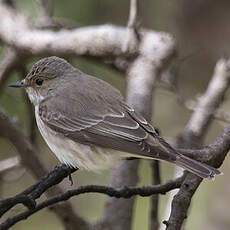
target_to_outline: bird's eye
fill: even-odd
[[[36,82],[35,80],[36,85],[41,86],[43,84],[43,80],[38,78],[37,80],[36,78]]]

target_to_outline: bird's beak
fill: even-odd
[[[28,87],[28,84],[25,83],[25,80],[21,80],[23,81],[18,81],[9,85],[8,86],[8,87],[19,88],[24,88]]]

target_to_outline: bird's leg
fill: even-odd
[[[69,168],[69,173],[68,178],[70,182],[71,187],[73,184],[73,182],[72,173],[78,170],[78,168],[73,168],[75,167],[68,166]]]
[[[64,171],[65,169],[68,174],[68,178],[70,182],[71,187],[73,185],[73,181],[72,176],[71,174],[79,169],[77,168],[75,168],[65,164],[59,164],[61,165],[57,165],[55,168],[55,169],[62,168]]]
[[[73,185],[73,181],[71,173],[70,173],[68,177],[68,178],[70,182],[71,187]]]

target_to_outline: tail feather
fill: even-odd
[[[153,153],[159,152],[158,157],[155,157],[156,159],[163,160],[173,163],[187,170],[192,173],[197,175],[202,178],[212,179],[213,178],[217,175],[221,175],[221,172],[215,168],[208,165],[204,163],[202,163],[190,158],[179,153],[166,142],[165,143],[164,139],[159,136],[155,136],[155,139],[151,139],[155,141],[155,146],[154,145],[150,143],[150,147],[152,147],[151,151],[151,155]],[[159,140],[157,144],[156,140]],[[147,155],[150,156],[150,154]]]
[[[215,168],[203,163],[197,161],[187,157],[183,155],[180,155],[175,162],[176,165],[180,166],[185,169],[197,175],[202,178],[212,179],[217,175],[221,174],[221,172]]]
[[[220,175],[221,173],[219,170],[213,167],[206,164],[190,158],[178,152],[172,147],[162,138],[159,135],[155,134],[150,135],[152,136],[149,135],[148,139],[141,143],[144,145],[138,147],[142,150],[138,149],[135,154],[132,154],[125,157],[134,157],[148,159],[153,159],[165,161],[173,163],[198,176],[202,178],[213,179],[216,175]]]

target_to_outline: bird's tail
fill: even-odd
[[[220,171],[215,168],[204,163],[199,162],[186,156],[185,156],[178,152],[173,148],[159,136],[155,136],[155,137],[152,142],[153,144],[155,141],[155,144],[149,146],[153,148],[149,151],[151,152],[145,155],[151,156],[151,155],[156,159],[167,161],[175,164],[194,174],[195,174],[202,178],[212,179],[213,178],[217,175],[222,174]]]
[[[217,175],[221,174],[221,172],[215,168],[203,163],[197,161],[187,157],[183,155],[179,155],[176,160],[175,163],[176,165],[180,166],[185,169],[197,175],[202,178],[212,179]]]

